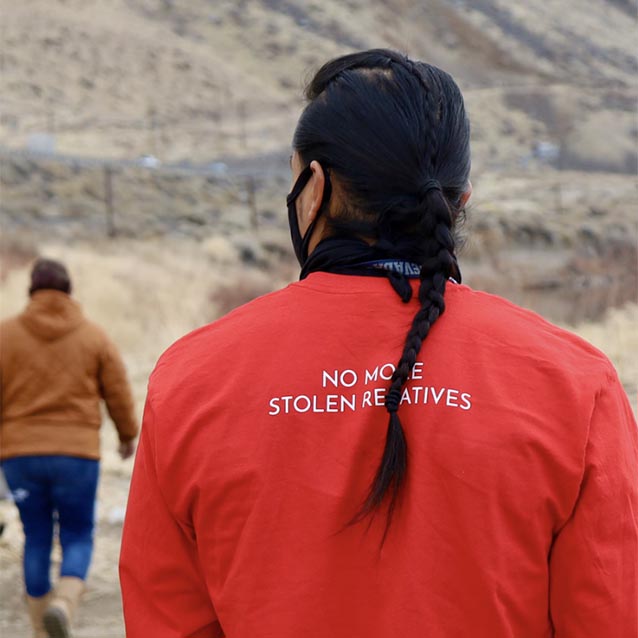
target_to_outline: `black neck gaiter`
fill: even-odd
[[[371,245],[358,238],[344,237],[328,237],[320,242],[302,266],[300,278],[303,279],[311,273],[319,271],[340,274],[383,277],[388,278],[392,286],[404,302],[409,301],[412,295],[412,289],[408,280],[420,277],[420,265],[397,257],[392,250],[384,249],[381,244]]]

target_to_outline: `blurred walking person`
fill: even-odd
[[[5,475],[21,517],[25,535],[24,574],[29,612],[35,637],[68,638],[74,613],[84,588],[92,554],[96,491],[99,472],[99,431],[101,423],[100,400],[104,400],[120,437],[119,453],[123,460],[134,453],[134,440],[138,432],[131,391],[121,357],[102,329],[84,318],[80,305],[71,296],[71,281],[65,265],[52,260],[39,259],[31,272],[30,300],[23,313],[0,323],[1,420],[0,425],[0,457]],[[62,551],[60,576],[53,590],[50,581],[50,560],[56,519]]]

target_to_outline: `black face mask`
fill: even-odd
[[[309,226],[303,238],[300,231],[295,202],[312,176],[312,171],[308,165],[300,174],[287,198],[288,215],[292,241],[295,254],[301,266],[300,280],[317,271],[350,275],[387,277],[394,289],[405,303],[412,299],[412,288],[408,280],[420,277],[421,265],[406,257],[411,251],[403,246],[391,244],[383,240],[371,244],[354,235],[333,232],[330,236],[321,240],[310,256],[308,254],[308,245],[314,231],[316,223],[331,195],[331,184],[328,172],[325,171],[325,186],[321,204],[316,216]],[[461,280],[460,271],[454,255],[451,274],[459,284]]]
[[[296,208],[296,201],[312,176],[312,171],[309,164],[300,174],[286,199],[288,212],[288,216],[292,242],[295,254],[299,263],[302,267],[308,258],[308,246],[318,220],[325,204],[329,201],[331,193],[331,184],[328,172],[324,170],[325,181],[324,190],[321,203],[316,215],[310,224],[304,236],[302,237],[299,226]]]

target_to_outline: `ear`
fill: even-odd
[[[302,214],[308,224],[312,222],[318,214],[323,198],[325,183],[325,173],[319,161],[313,160],[310,164],[312,175],[307,187],[308,194],[302,212]]]
[[[460,199],[460,208],[463,209],[467,204],[471,197],[473,190],[472,183],[468,179],[468,183],[466,188]]]

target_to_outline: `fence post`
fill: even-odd
[[[113,202],[113,168],[109,165],[104,165],[104,178],[105,200],[106,219],[107,235],[112,238],[116,236],[117,233],[115,225],[115,214]]]
[[[237,111],[239,123],[239,135],[241,148],[245,151],[247,147],[247,107],[246,102],[243,100],[239,102]]]
[[[252,229],[256,231],[258,226],[258,212],[256,198],[256,182],[254,176],[247,176],[246,181],[247,202],[250,212],[250,224]]]

